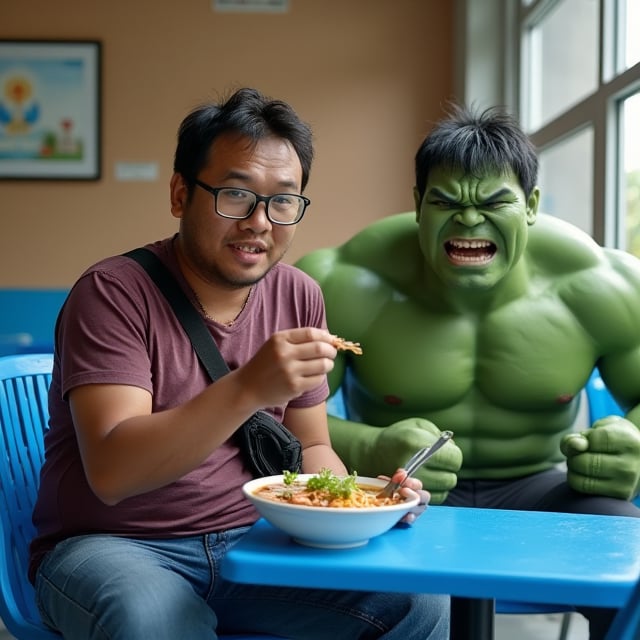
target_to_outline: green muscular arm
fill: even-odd
[[[421,418],[406,419],[384,427],[377,427],[340,419],[329,415],[329,423],[332,446],[350,470],[364,476],[375,477],[380,474],[390,475],[401,466],[420,448],[432,445],[441,433],[434,424]],[[414,475],[423,482],[423,487],[431,493],[431,504],[441,504],[446,498],[449,490],[455,487],[457,480],[457,474],[462,464],[462,453],[452,440],[439,451]]]
[[[631,407],[624,416],[606,416],[595,421],[591,429],[565,436],[561,444],[561,449],[567,460],[569,484],[576,490],[584,493],[608,496],[626,500],[632,499],[640,493],[640,390],[640,349],[637,325],[637,319],[640,312],[640,269],[633,258],[612,252],[611,259],[615,269],[611,271],[624,277],[625,288],[621,291],[612,286],[607,290],[614,293],[616,297],[592,306],[588,318],[593,322],[601,324],[601,335],[615,335],[628,349],[603,357],[598,361],[598,366],[608,389],[623,407]],[[612,317],[615,328],[612,332]],[[593,313],[593,307],[597,307],[597,312]],[[597,324],[594,333],[598,333]]]

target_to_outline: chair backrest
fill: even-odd
[[[0,357],[0,617],[13,636],[19,640],[60,640],[60,635],[46,629],[41,620],[35,604],[34,591],[27,578],[28,548],[35,531],[31,518],[36,498],[40,470],[44,457],[43,436],[48,427],[48,392],[51,382],[53,359],[52,354],[21,354]],[[283,640],[271,636],[251,634],[219,636],[220,640]]]
[[[33,588],[27,579],[28,545],[34,534],[31,516],[36,497],[40,469],[43,459],[43,435],[48,426],[48,390],[50,385],[53,358],[51,354],[25,354],[0,357],[0,544],[0,616],[11,633],[18,638],[41,639],[60,638],[44,629],[35,605]]]
[[[610,393],[601,377],[598,369],[595,367],[585,387],[585,390],[588,403],[588,409],[590,424],[603,417],[613,415],[624,415],[624,411],[619,406]]]
[[[0,316],[0,356],[28,353],[46,353],[53,350],[53,340],[55,323],[58,313],[64,302],[68,293],[68,289],[16,288],[10,288],[0,287],[0,308],[2,312]]]

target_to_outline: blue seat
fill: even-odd
[[[61,636],[47,629],[42,623],[35,604],[34,591],[27,578],[28,546],[35,532],[30,518],[36,497],[40,469],[44,456],[43,436],[48,426],[48,391],[51,381],[53,358],[52,354],[20,354],[0,357],[0,617],[11,634],[19,640],[60,640]],[[220,640],[282,640],[272,636],[251,634],[219,636]]]

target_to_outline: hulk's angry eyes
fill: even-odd
[[[481,239],[453,239],[446,242],[444,246],[445,250],[450,261],[455,264],[474,265],[483,265],[489,263],[494,257],[497,251],[496,245],[492,241]]]

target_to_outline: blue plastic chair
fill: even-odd
[[[51,381],[53,358],[52,354],[23,354],[0,357],[0,617],[11,634],[19,640],[60,640],[61,636],[47,629],[42,623],[35,604],[34,591],[27,578],[28,546],[35,532],[31,519],[32,510],[35,503],[40,471],[44,456],[43,436],[48,426],[48,391]],[[249,634],[219,636],[220,640],[283,640],[273,636]]]
[[[47,353],[53,350],[53,342],[54,328],[58,313],[64,302],[68,293],[68,289],[18,288],[12,288],[0,287],[0,308],[2,312],[0,316],[0,356],[28,353],[34,354],[41,353]]]
[[[603,417],[611,415],[623,416],[624,412],[608,391],[597,367],[595,367],[592,373],[585,388],[588,405],[588,411],[590,424]]]
[[[0,543],[0,616],[10,632],[21,640],[59,640],[60,636],[47,631],[41,622],[35,605],[33,589],[27,579],[28,545],[34,531],[31,521],[31,512],[35,502],[39,471],[43,458],[43,434],[48,422],[47,394],[51,382],[52,355],[19,355],[0,358]]]

